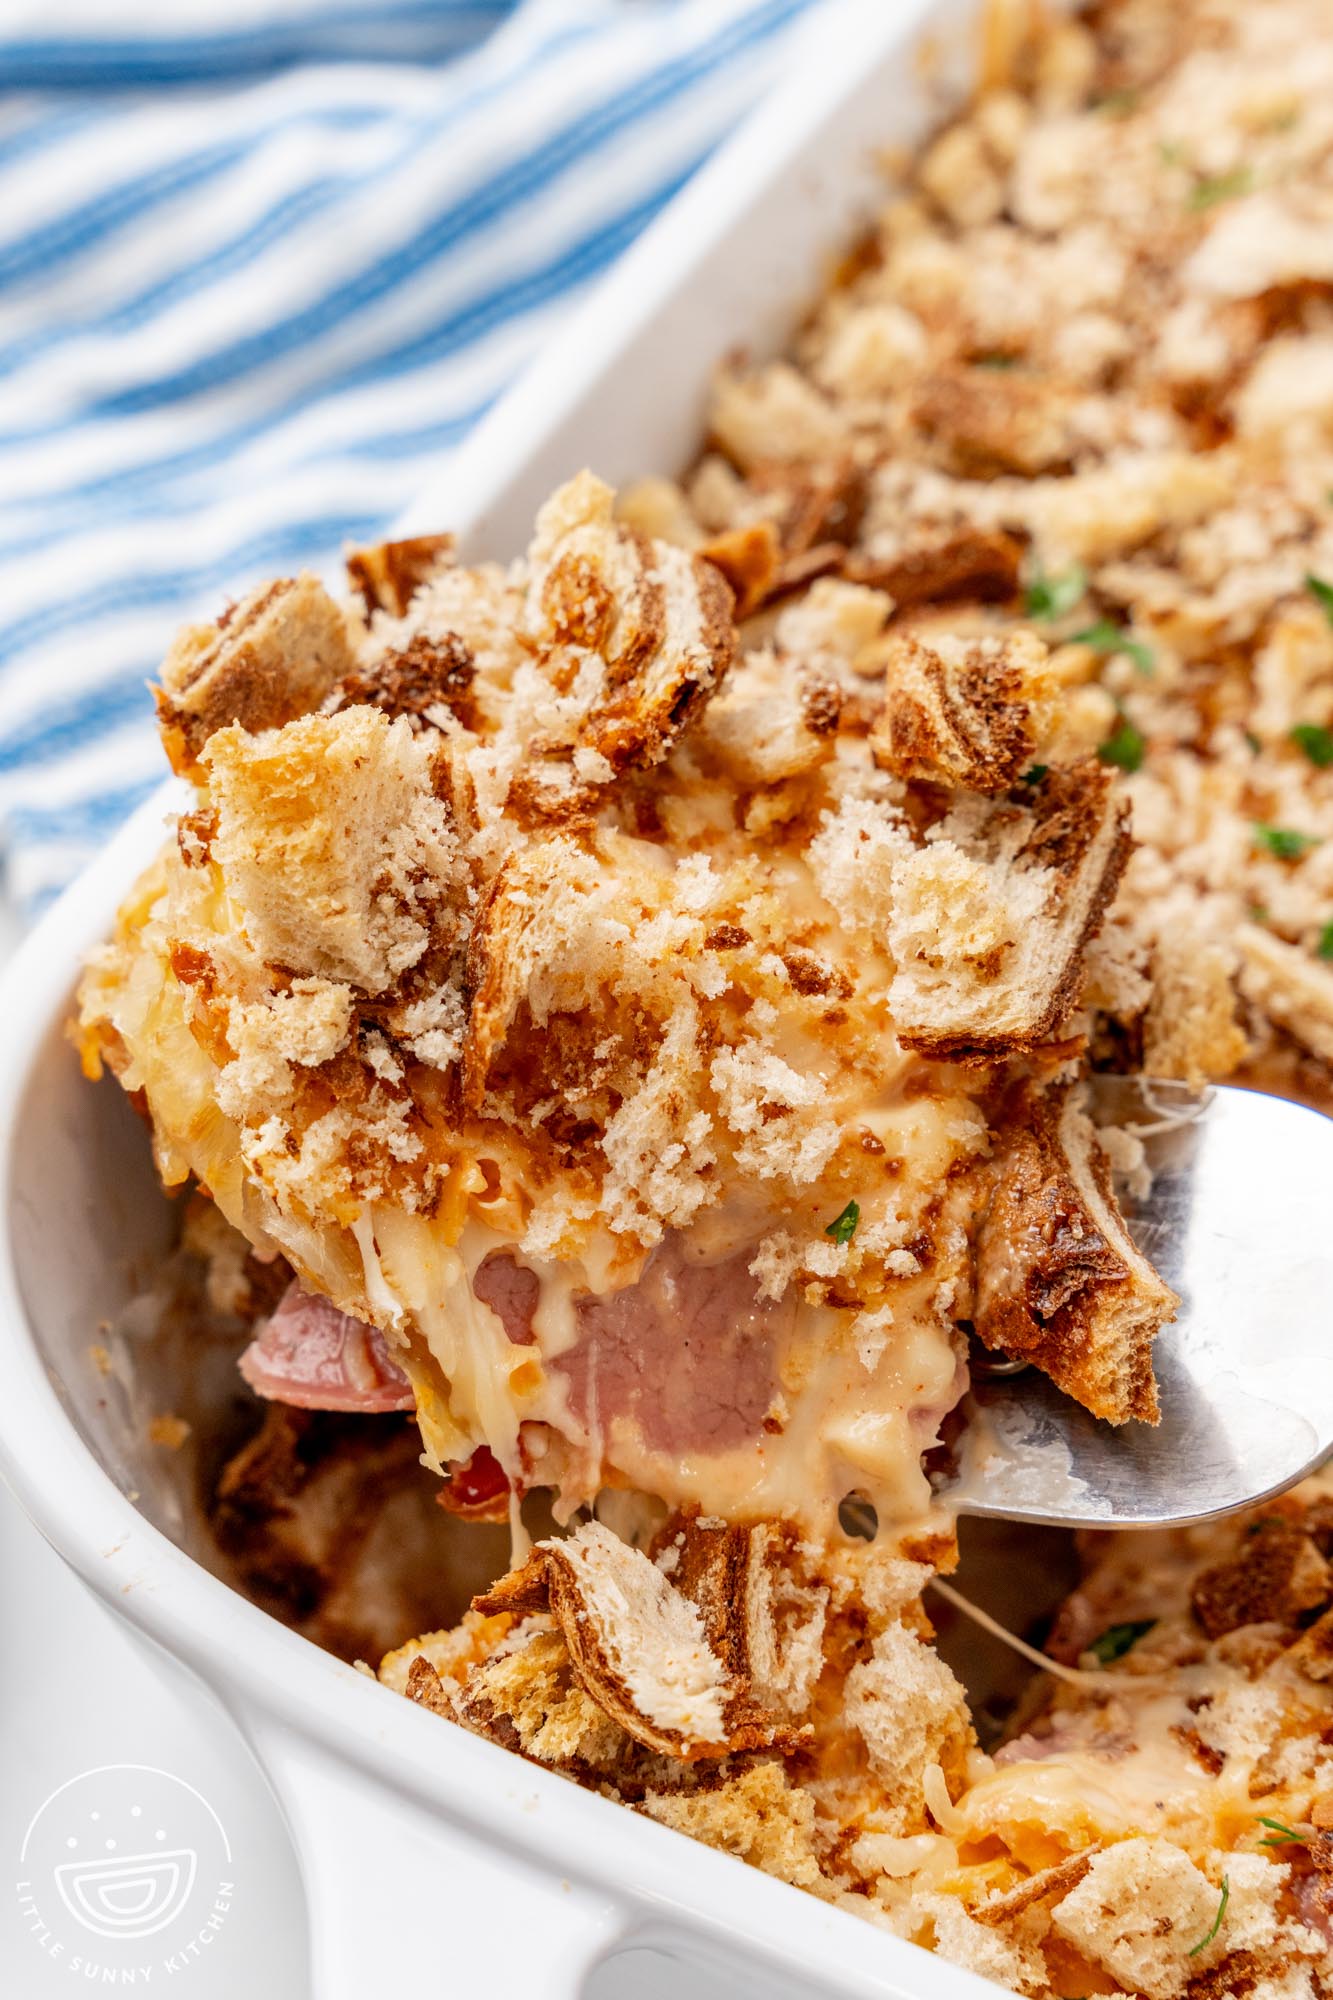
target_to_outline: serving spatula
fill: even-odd
[[[963,1409],[967,1420],[956,1471],[940,1481],[938,1492],[961,1512],[1065,1526],[1168,1526],[1235,1511],[1289,1487],[1333,1450],[1333,1119],[1290,1101],[1237,1088],[1215,1087],[1197,1096],[1175,1084],[1102,1076],[1093,1080],[1090,1110],[1097,1124],[1119,1123],[1142,1135],[1154,1180],[1146,1198],[1120,1197],[1135,1242],[1182,1299],[1178,1316],[1157,1338],[1154,1350],[1162,1422],[1113,1427],[1092,1417],[1037,1372],[982,1359]]]

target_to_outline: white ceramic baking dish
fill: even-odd
[[[170,1213],[155,1184],[143,1129],[114,1084],[86,1085],[62,1031],[79,965],[161,838],[170,787],[148,804],[22,946],[0,986],[0,1465],[35,1523],[111,1608],[212,1687],[251,1741],[288,1814],[308,1882],[315,2000],[426,1990],[506,1996],[575,1995],[592,1965],[629,1945],[649,1945],[714,1972],[724,1992],[963,2000],[995,1989],[869,1926],[579,1789],[407,1704],[299,1638],[218,1582],[130,1503],[146,1479],[110,1426],[87,1353],[98,1323],[115,1312],[168,1236]],[[977,7],[962,0],[838,0],[811,21],[788,84],[761,109],[656,223],[413,510],[408,525],[459,528],[469,553],[509,555],[522,546],[537,503],[584,463],[613,480],[683,467],[698,445],[708,372],[719,355],[741,341],[760,351],[780,340],[882,188],[872,154],[887,142],[911,142],[970,73]],[[926,90],[918,54],[927,29],[935,46]]]

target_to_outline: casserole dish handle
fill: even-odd
[[[518,1851],[508,1853],[490,1836],[395,1792],[351,1760],[341,1760],[284,1721],[246,1704],[234,1711],[276,1793],[298,1849],[307,1898],[313,2000],[366,2000],[366,1995],[421,1990],[423,1978],[433,1980],[428,1990],[499,1994],[507,1977],[520,1970],[526,2000],[576,2000],[591,1969],[626,1939],[629,1914],[619,1903],[582,1885],[540,1874]]]
[[[722,1907],[701,1910],[672,1892],[670,1879],[630,1878],[615,1892],[538,1867],[523,1844],[442,1814],[438,1803],[391,1786],[371,1764],[335,1755],[287,1719],[229,1694],[226,1698],[272,1784],[294,1838],[306,1886],[312,2000],[367,2000],[367,1995],[419,1991],[538,2000],[579,2000],[594,1969],[624,1950],[668,1961],[649,1989],[694,1992],[700,2000],[943,2000],[982,2000],[996,1988],[722,1856],[706,1854],[677,1833],[697,1867],[741,1871]],[[634,1991],[642,1977],[628,1961],[596,1982],[599,1996]],[[368,1733],[362,1746],[372,1759],[377,1739]],[[540,1812],[537,1797],[516,1802]]]

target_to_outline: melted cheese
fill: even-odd
[[[366,1209],[353,1228],[373,1318],[389,1335],[413,1383],[427,1461],[439,1471],[486,1442],[515,1485],[532,1481],[534,1438],[520,1439],[523,1425],[545,1425],[553,1435],[535,1475],[559,1484],[562,1513],[592,1500],[609,1473],[630,1487],[736,1519],[786,1516],[831,1533],[839,1501],[852,1489],[867,1495],[887,1526],[918,1522],[930,1512],[931,1494],[920,1462],[965,1382],[954,1338],[935,1308],[934,1283],[923,1277],[905,1284],[892,1329],[870,1369],[854,1345],[848,1312],[791,1299],[773,1355],[780,1392],[768,1427],[729,1449],[668,1451],[646,1440],[636,1421],[601,1405],[595,1368],[589,1371],[587,1406],[576,1409],[561,1362],[584,1338],[578,1302],[598,1295],[583,1264],[518,1257],[539,1281],[530,1345],[511,1340],[501,1318],[472,1288],[478,1269],[494,1251],[517,1255],[503,1235],[471,1219],[450,1244],[438,1218],[413,1217],[385,1203]],[[733,1249],[734,1239],[716,1218],[701,1242],[690,1246],[704,1262]]]
[[[1195,1720],[1187,1704],[1188,1672],[1168,1691],[1135,1692],[1133,1679],[1117,1677],[1115,1693],[1125,1696],[1110,1709],[1100,1739],[1086,1725],[1061,1747],[1061,1716],[1057,1712],[1050,1753],[997,1764],[956,1801],[957,1824],[951,1830],[964,1850],[998,1836],[1023,1865],[1036,1870],[1095,1840],[1160,1835],[1212,1846],[1238,1784],[1245,1791],[1249,1771],[1213,1777],[1180,1736]]]

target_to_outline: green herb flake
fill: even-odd
[[[971,366],[996,371],[1005,371],[1014,369],[1018,364],[1018,357],[1004,352],[990,352],[973,358]]]
[[[1256,846],[1263,848],[1277,858],[1286,861],[1295,861],[1309,850],[1321,844],[1319,836],[1291,828],[1255,822],[1252,829]]]
[[[1072,642],[1086,645],[1102,655],[1122,654],[1129,657],[1139,672],[1149,676],[1153,674],[1155,665],[1153,653],[1146,644],[1131,637],[1110,618],[1102,618],[1089,627],[1072,635]]]
[[[1185,165],[1187,156],[1184,148],[1179,142],[1163,140],[1158,142],[1158,151],[1161,159],[1165,164],[1173,166]]]
[[[1108,93],[1096,101],[1091,108],[1098,112],[1110,117],[1119,117],[1128,116],[1138,109],[1142,95],[1138,89],[1126,88]]]
[[[1263,1815],[1256,1816],[1258,1824],[1270,1830],[1269,1836],[1259,1841],[1261,1846],[1275,1848],[1292,1844],[1305,1846],[1309,1844],[1309,1837],[1300,1833],[1279,1819]]]
[[[1250,921],[1256,924],[1265,925],[1271,921],[1271,913],[1266,906],[1256,904],[1249,906],[1248,915]]]
[[[1206,211],[1226,201],[1245,195],[1252,190],[1254,183],[1253,171],[1243,166],[1227,173],[1199,178],[1188,197],[1188,207],[1195,212]]]
[[[1088,1649],[1104,1667],[1123,1657],[1153,1628],[1157,1621],[1151,1618],[1125,1622],[1111,1626],[1098,1637]]]
[[[1259,737],[1247,728],[1243,733],[1246,741],[1252,753],[1256,755],[1260,754],[1263,746]]]
[[[1319,769],[1333,768],[1333,731],[1324,726],[1311,723],[1297,723],[1289,732],[1291,740],[1301,749],[1312,764]]]
[[[1142,764],[1146,749],[1145,738],[1132,722],[1123,716],[1113,734],[1099,746],[1097,754],[1101,762],[1115,766],[1128,773],[1136,772]]]
[[[1212,1924],[1208,1931],[1189,1951],[1187,1955],[1192,1958],[1202,1952],[1218,1935],[1228,1907],[1230,1893],[1228,1876],[1224,1876],[1222,1880],[1221,1891],[1218,1909]]]
[[[1305,577],[1306,588],[1323,610],[1330,623],[1333,624],[1333,585],[1312,573],[1307,573]],[[1333,492],[1329,498],[1333,501]]]
[[[1327,962],[1333,961],[1333,918],[1324,924],[1321,930],[1315,949],[1316,956],[1320,959]]]
[[[1026,591],[1026,610],[1029,617],[1044,620],[1057,620],[1073,610],[1082,599],[1087,589],[1087,573],[1081,565],[1075,564],[1065,571],[1051,576],[1038,569],[1031,578]]]
[[[840,1246],[849,1243],[857,1228],[860,1217],[859,1203],[852,1199],[833,1222],[825,1227],[824,1233]]]

